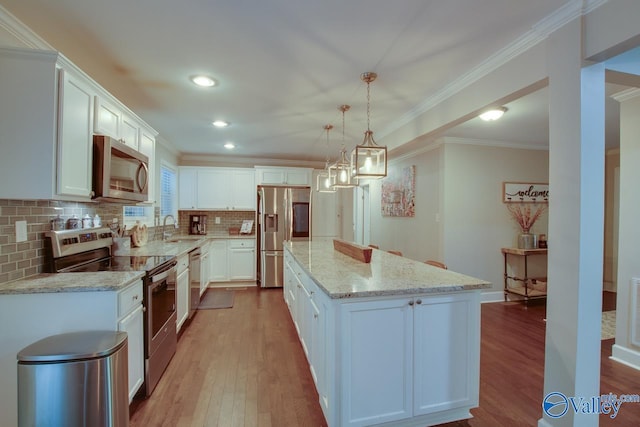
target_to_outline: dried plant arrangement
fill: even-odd
[[[507,208],[511,216],[517,223],[520,227],[523,233],[528,233],[540,216],[546,211],[548,206],[545,204],[540,205],[532,204],[534,205],[521,203],[514,203],[510,204],[507,204]]]

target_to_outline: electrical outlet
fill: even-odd
[[[16,235],[16,242],[22,242],[27,241],[27,222],[25,221],[16,221],[15,223]]]
[[[220,217],[215,217],[215,224],[220,224],[221,222],[221,221]]]

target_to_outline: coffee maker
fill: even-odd
[[[206,227],[207,219],[206,215],[190,215],[189,226],[189,235],[206,235]]]

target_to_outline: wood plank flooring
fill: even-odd
[[[230,309],[199,310],[179,340],[178,350],[150,399],[136,399],[131,407],[131,427],[164,426],[189,427],[194,426],[301,427],[326,425],[304,355],[282,297],[281,289],[260,290],[256,288],[236,291],[234,307]],[[445,425],[451,427],[535,426],[541,415],[544,355],[545,301],[535,301],[526,306],[520,303],[496,303],[482,305],[482,325],[480,407],[471,411],[475,418]],[[610,360],[612,340],[602,341],[601,393],[640,394],[640,372]],[[600,426],[640,426],[640,404],[622,404],[618,417],[612,420],[603,415],[600,419]],[[615,309],[615,298],[605,297],[602,302],[605,309]]]

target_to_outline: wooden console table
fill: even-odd
[[[528,257],[534,255],[547,255],[547,249],[530,249],[508,248],[502,248],[501,251],[504,257],[504,297],[506,302],[509,293],[519,295],[524,297],[525,303],[530,299],[537,298],[545,298],[547,294],[546,285],[547,280],[546,277],[529,277],[528,266]],[[524,261],[524,275],[520,277],[514,275],[510,275],[508,271],[508,259],[509,255],[514,256],[523,257]],[[513,286],[508,286],[512,283],[516,284]]]

